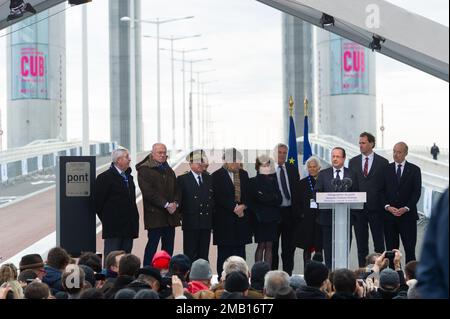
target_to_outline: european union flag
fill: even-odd
[[[294,120],[291,113],[290,118],[289,139],[289,146],[288,159],[287,164],[293,165],[298,171],[298,158],[297,145],[295,127]]]
[[[305,164],[309,157],[313,156],[312,155],[311,144],[310,146],[308,131],[309,131],[308,124],[308,117],[307,114],[304,118],[304,134],[303,153],[303,164]]]

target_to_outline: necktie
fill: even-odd
[[[197,178],[198,178],[198,182],[199,186],[202,186],[202,179],[200,175],[198,175]]]
[[[233,172],[233,176],[235,193],[235,201],[236,203],[240,203],[241,201],[241,191],[240,182],[239,171],[237,172]]]
[[[368,175],[368,166],[369,158],[367,157],[365,158],[364,171],[364,177],[367,177]]]
[[[341,180],[341,179],[339,174],[341,170],[337,169],[339,170],[336,170],[336,178],[337,180]]]
[[[401,169],[402,165],[400,163],[397,167],[396,176],[397,174],[397,181],[400,182],[401,177],[402,173],[401,175]]]
[[[121,175],[124,180],[125,183],[128,190],[129,186],[128,178],[125,173],[126,172],[122,172]]]
[[[286,175],[283,166],[280,165],[279,167],[280,169],[280,178],[282,190],[284,195],[287,200],[290,200],[291,198],[291,196],[290,196],[287,184]]]

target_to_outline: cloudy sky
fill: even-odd
[[[161,26],[161,36],[186,36],[201,33],[203,37],[175,42],[175,49],[192,49],[208,47],[207,51],[191,53],[188,58],[197,59],[211,58],[212,61],[194,65],[194,71],[211,71],[201,75],[201,82],[212,82],[204,86],[210,94],[206,102],[211,106],[211,125],[217,147],[230,146],[260,148],[270,147],[280,140],[282,133],[282,90],[281,13],[254,0],[142,0],[142,19],[170,18],[194,15],[195,19],[171,23]],[[449,145],[448,128],[448,83],[440,80],[385,57],[377,54],[377,106],[385,105],[386,146],[401,139],[412,145],[429,145],[435,142],[444,147]],[[107,0],[94,0],[89,6],[89,56],[91,137],[95,140],[109,140],[109,49]],[[81,138],[81,99],[80,42],[81,10],[77,6],[66,10],[67,58],[67,78],[68,138]],[[144,143],[147,148],[156,140],[156,78],[155,74],[156,58],[156,41],[145,37],[142,41],[142,56],[144,131]],[[170,145],[171,139],[171,96],[170,57],[167,52],[161,52],[161,77],[162,125],[163,141]],[[448,0],[390,0],[395,4],[448,26]],[[0,106],[2,117],[2,127],[5,128],[6,110],[6,37],[0,37]],[[182,80],[181,66],[178,62],[175,66],[176,114],[176,126],[182,128],[181,97]],[[143,35],[155,35],[156,29],[154,25],[142,24]],[[177,130],[177,146],[182,147],[182,130]],[[169,48],[169,43],[160,42],[162,47]]]

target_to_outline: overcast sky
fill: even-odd
[[[213,61],[194,65],[194,71],[216,70],[202,75],[201,81],[214,81],[206,86],[211,93],[221,93],[208,96],[208,104],[212,105],[213,124],[217,146],[230,146],[260,148],[272,147],[282,137],[282,88],[281,13],[254,0],[142,0],[142,19],[169,18],[194,15],[195,19],[171,23],[161,26],[161,36],[186,36],[201,33],[201,38],[175,42],[175,49],[187,49],[208,47],[207,51],[189,54],[192,59],[212,58]],[[436,141],[440,146],[448,147],[449,142],[448,129],[448,83],[377,54],[377,106],[385,105],[386,147],[401,139],[412,145],[429,145]],[[89,56],[91,137],[95,140],[109,140],[109,49],[107,0],[94,0],[89,6]],[[68,138],[81,138],[81,111],[80,30],[81,10],[77,6],[66,10],[67,56],[67,78]],[[156,49],[155,40],[144,38],[142,42],[143,105],[144,115],[144,141],[147,148],[155,141],[156,135],[155,119],[156,115]],[[448,26],[448,0],[390,0],[395,4]],[[163,142],[171,144],[171,116],[170,57],[167,52],[161,52],[161,91],[163,127]],[[0,105],[2,117],[2,127],[5,127],[6,82],[6,40],[3,36],[0,40]],[[176,82],[177,126],[182,127],[181,106],[181,65],[176,63]],[[148,24],[143,24],[143,34],[155,35],[155,26]],[[160,46],[169,48],[169,44],[162,41]],[[176,140],[181,141],[181,129]]]

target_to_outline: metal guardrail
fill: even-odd
[[[81,155],[81,142],[55,142],[45,143],[46,142],[1,152],[0,155],[0,184],[6,184],[11,183],[27,175],[54,168],[56,164],[56,160],[57,156],[76,156]],[[118,145],[114,142],[112,143],[96,143],[90,144],[91,154],[102,156],[109,155]]]
[[[81,147],[81,142],[55,142],[51,143],[43,143],[16,148],[0,152],[0,164],[12,162],[44,154],[52,153],[57,152],[61,150],[72,149],[72,148]]]

